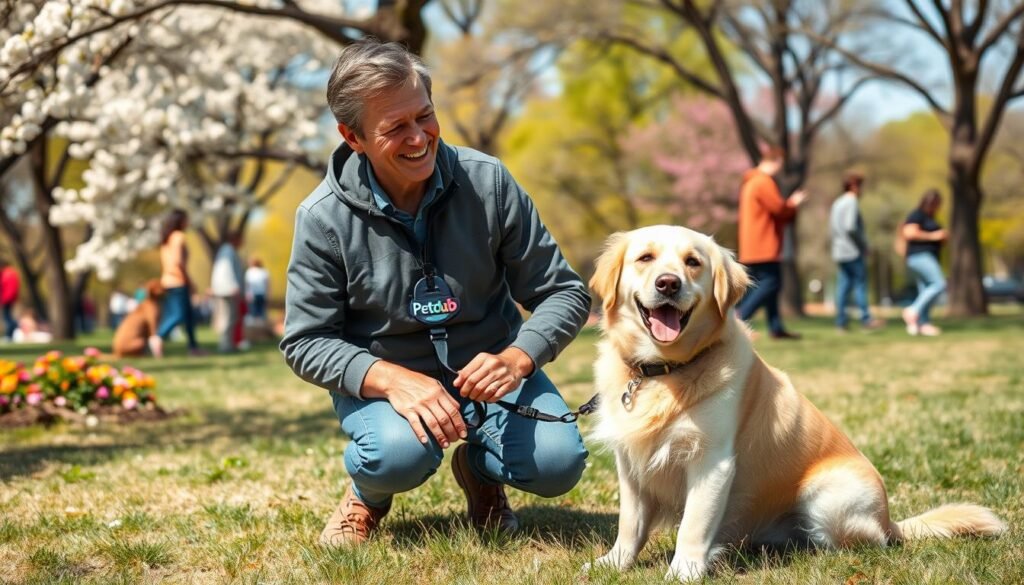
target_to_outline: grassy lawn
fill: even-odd
[[[398,497],[378,539],[362,551],[325,550],[316,545],[317,535],[344,490],[343,442],[326,393],[295,378],[271,344],[234,356],[185,357],[177,343],[168,359],[132,362],[158,379],[158,392],[165,407],[189,409],[186,416],[156,424],[99,427],[67,426],[0,431],[0,583],[444,583],[646,583],[662,580],[673,545],[671,533],[660,533],[643,552],[637,567],[622,576],[601,570],[581,578],[579,566],[608,550],[616,532],[617,490],[612,456],[592,443],[590,465],[580,484],[564,498],[545,500],[517,492],[510,494],[526,529],[525,536],[509,540],[480,538],[459,519],[465,503],[446,465],[421,488]],[[718,569],[712,583],[1024,583],[1024,462],[1024,323],[1019,312],[983,320],[943,323],[948,334],[936,339],[909,338],[895,325],[877,333],[837,335],[826,319],[791,324],[806,336],[793,344],[758,340],[759,349],[770,363],[788,371],[797,387],[846,432],[879,469],[887,484],[894,518],[901,519],[946,502],[968,501],[990,506],[1011,525],[1009,534],[997,540],[926,541],[893,548],[771,556],[756,552],[733,552]],[[547,371],[575,406],[590,396],[594,330],[588,330]],[[0,356],[28,361],[44,350],[0,346]],[[108,350],[110,341],[99,337],[62,349],[76,351],[91,341]]]

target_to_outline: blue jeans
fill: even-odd
[[[188,347],[195,350],[198,346],[195,339],[194,326],[194,317],[188,286],[166,288],[162,308],[162,314],[160,323],[158,328],[157,335],[165,339],[169,336],[172,330],[179,325],[184,325],[188,342]]]
[[[9,340],[12,338],[14,330],[19,326],[13,316],[13,303],[2,305],[2,312],[5,325],[5,330],[4,335]]]
[[[871,320],[868,302],[866,261],[862,256],[853,260],[838,263],[836,303],[836,323],[838,327],[845,328],[848,321],[846,309],[849,294],[852,289],[856,303],[860,311],[862,323],[868,324]]]
[[[588,455],[576,424],[537,421],[513,414],[493,404],[485,404],[486,414],[479,428],[467,430],[468,458],[473,471],[484,483],[501,483],[544,497],[560,496],[573,488],[581,477]],[[385,399],[364,400],[332,392],[334,408],[342,430],[350,439],[344,457],[346,468],[352,478],[355,492],[367,504],[377,507],[386,507],[394,494],[411,490],[423,484],[440,466],[445,453],[433,437],[427,444],[420,443],[406,419],[399,415]],[[530,405],[542,411],[559,416],[570,411],[558,391],[542,371],[536,371],[520,388],[503,399],[507,402]],[[454,394],[460,404],[463,417],[471,416],[473,409],[470,401]]]
[[[781,262],[769,262],[767,263],[752,263],[747,266],[748,272],[752,278],[753,286],[749,288],[737,307],[739,315],[744,321],[748,321],[759,308],[764,307],[766,312],[769,331],[774,334],[778,334],[784,331],[779,310],[778,298],[782,283],[781,276]]]
[[[249,315],[256,319],[266,319],[266,295],[262,294],[252,294],[252,305],[246,309]]]
[[[918,295],[909,308],[918,315],[918,324],[922,325],[930,322],[930,309],[938,298],[946,290],[946,281],[937,258],[929,252],[919,252],[906,257],[907,266],[911,274],[917,279]]]

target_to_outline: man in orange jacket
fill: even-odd
[[[783,167],[783,151],[777,147],[770,147],[765,150],[757,167],[745,173],[740,195],[738,224],[739,230],[739,261],[746,265],[755,285],[749,290],[737,307],[738,315],[745,321],[750,319],[757,310],[763,306],[767,314],[769,334],[776,339],[798,339],[799,335],[786,331],[783,327],[779,311],[778,298],[782,283],[781,274],[782,245],[784,228],[795,216],[798,208],[806,198],[806,193],[801,190],[795,191],[787,200],[783,198],[773,178]]]

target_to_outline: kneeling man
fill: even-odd
[[[350,438],[344,459],[353,483],[320,536],[327,546],[365,542],[388,511],[394,495],[419,486],[438,469],[447,448],[465,439],[452,453],[452,473],[467,497],[471,524],[510,532],[519,526],[505,496],[504,484],[548,498],[564,494],[580,480],[587,454],[576,425],[522,418],[492,404],[499,399],[558,415],[569,412],[565,402],[541,369],[577,335],[589,312],[590,295],[540,220],[533,203],[499,160],[476,151],[443,144],[431,97],[431,76],[419,59],[397,44],[365,39],[344,49],[333,70],[326,95],[344,141],[332,154],[324,181],[297,209],[294,243],[287,278],[285,334],[280,346],[290,367],[305,380],[330,390],[342,431]],[[524,323],[516,303],[532,313]]]

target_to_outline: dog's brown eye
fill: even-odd
[[[691,257],[686,258],[685,264],[690,267],[696,268],[701,266],[700,260],[695,257]]]
[[[652,254],[648,253],[641,256],[637,259],[637,262],[646,263],[654,260],[654,255]]]

